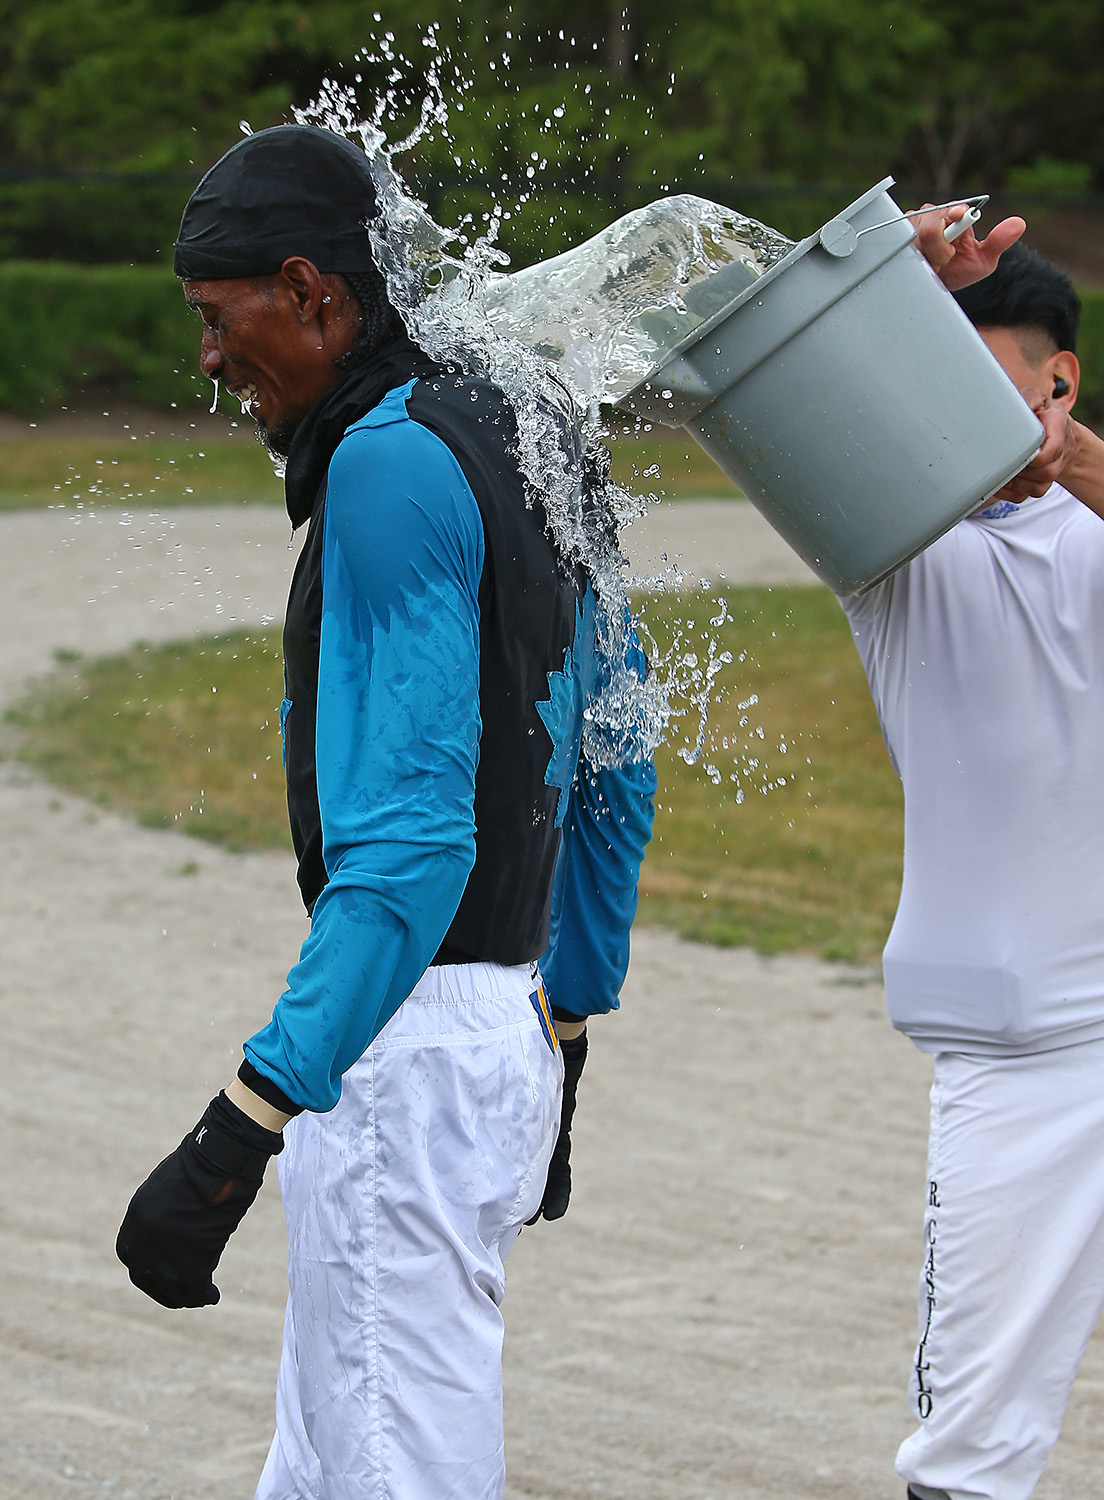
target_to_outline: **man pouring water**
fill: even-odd
[[[1015,243],[992,274],[970,286],[954,276],[954,252],[942,257],[960,306],[1047,428],[1042,453],[1002,491],[880,584],[843,600],[905,798],[904,876],[899,907],[883,959],[892,1022],[934,1059],[917,1346],[909,1386],[915,1429],[896,1462],[911,1500],[1028,1500],[1058,1434],[1070,1386],[1104,1301],[1104,931],[1100,862],[1104,839],[1104,522],[1077,500],[1104,512],[1104,443],[1072,417],[1080,373],[1075,352],[1079,303],[1066,275]]]

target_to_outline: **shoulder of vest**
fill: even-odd
[[[516,439],[516,420],[508,399],[500,389],[489,382],[457,372],[447,371],[434,378],[418,380],[406,401],[406,410],[410,418],[437,434],[448,446],[474,452],[506,454]],[[510,467],[516,467],[516,460],[511,459]]]

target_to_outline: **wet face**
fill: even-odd
[[[277,454],[286,455],[297,427],[313,406],[342,375],[333,362],[351,349],[362,315],[341,278],[321,275],[310,261],[292,257],[275,276],[184,282],[185,300],[203,320],[200,366],[205,377],[220,382],[242,402],[243,410],[255,420],[260,438]]]

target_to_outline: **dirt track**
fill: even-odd
[[[622,1496],[629,1500],[902,1500],[891,1457],[910,1420],[901,1392],[911,1352],[929,1063],[889,1029],[875,972],[702,948],[647,929],[638,933],[622,1013],[597,1024],[578,1118],[575,1201],[564,1223],[526,1230],[511,1260],[507,1305],[507,1421],[511,1500]],[[196,1314],[163,1312],[131,1290],[111,1248],[130,1189],[179,1137],[235,1064],[241,1038],[266,1015],[305,929],[287,857],[230,855],[168,833],[145,831],[52,792],[9,762],[0,765],[6,1060],[2,1098],[7,1186],[0,1215],[0,1500],[85,1500],[106,1494],[150,1500],[247,1500],[268,1442],[283,1293],[283,1219],[271,1183],[231,1244],[221,1272],[222,1306]],[[63,646],[92,652],[280,615],[289,565],[286,522],[273,511],[177,512],[158,520],[52,512],[0,518],[6,568],[0,696],[6,701]],[[691,572],[724,571],[734,581],[782,581],[751,517],[730,504],[724,511],[671,507]],[[1038,1495],[1044,1500],[1081,1500],[1100,1491],[1097,1420],[1104,1386],[1104,1347],[1091,1346],[1061,1443]],[[718,561],[719,534],[729,535],[743,573]]]

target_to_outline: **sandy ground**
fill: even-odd
[[[511,1258],[507,1303],[507,1433],[511,1499],[746,1500],[903,1500],[891,1457],[910,1424],[902,1392],[913,1340],[929,1063],[889,1029],[876,972],[690,945],[658,931],[639,931],[621,1013],[597,1024],[576,1129],[576,1192],[567,1220],[525,1231]],[[282,1214],[272,1182],[231,1244],[219,1274],[224,1302],[200,1313],[166,1313],[132,1290],[111,1251],[131,1188],[186,1129],[236,1065],[241,1039],[265,1017],[306,927],[286,856],[233,856],[174,834],[142,830],[51,791],[10,761],[0,764],[0,900],[4,923],[3,1193],[0,1225],[0,1500],[85,1500],[106,1494],[144,1500],[247,1500],[269,1440],[284,1283]],[[8,701],[63,648],[94,652],[279,616],[291,562],[286,521],[273,510],[141,515],[51,512],[0,517],[6,584],[0,603],[0,700]],[[656,515],[651,554],[683,552],[688,572],[764,582],[802,576],[746,505],[678,505]],[[1062,1440],[1038,1494],[1046,1500],[1080,1500],[1101,1491],[1095,1421],[1104,1384],[1104,1348],[1090,1347]]]

